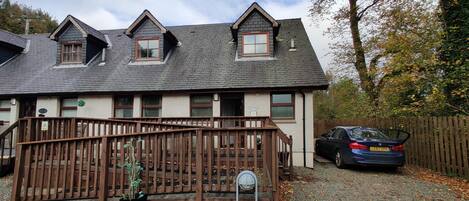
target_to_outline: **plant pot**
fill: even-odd
[[[146,195],[143,196],[139,198],[129,199],[120,198],[119,200],[122,201],[146,201],[148,200],[148,196]],[[137,193],[135,197],[139,196],[138,195]]]

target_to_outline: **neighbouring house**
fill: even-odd
[[[16,35],[0,30],[0,121],[13,123],[20,118],[43,115],[47,117],[82,117],[105,118],[151,117],[245,116],[270,116],[285,133],[293,136],[293,165],[313,167],[314,144],[313,139],[313,91],[327,89],[328,83],[300,18],[276,20],[257,4],[253,3],[235,22],[227,23],[197,25],[165,26],[146,9],[127,29],[97,30],[72,16],[68,15],[52,34]]]

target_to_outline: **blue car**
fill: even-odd
[[[410,137],[410,134],[406,132],[398,130],[380,130],[372,128],[353,126],[340,126],[332,129],[327,133],[322,135],[318,140],[317,138],[315,149],[317,154],[326,158],[333,160],[338,168],[343,168],[349,165],[374,166],[384,166],[394,168],[396,168],[404,165],[405,159],[404,142]]]

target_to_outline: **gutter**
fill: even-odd
[[[304,167],[306,167],[306,141],[305,124],[305,104],[305,93],[302,91],[299,92],[302,94],[303,104],[302,110],[303,110],[302,116],[302,120],[303,124],[302,123],[303,131],[302,129],[303,137],[303,153],[304,163]]]

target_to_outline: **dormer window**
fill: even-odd
[[[159,38],[139,38],[141,39],[137,39],[136,44],[137,42],[136,55],[136,59],[139,60],[160,60],[160,49]]]
[[[268,47],[269,47],[268,40],[268,32],[264,33],[254,33],[244,34],[242,38],[243,42],[243,55],[246,56],[264,56],[268,55],[269,52]]]
[[[81,53],[82,49],[82,44],[79,42],[68,42],[63,44],[61,58],[62,63],[81,63],[82,61]]]

